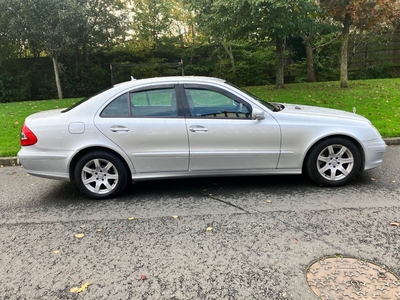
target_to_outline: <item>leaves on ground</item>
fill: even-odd
[[[396,227],[400,226],[400,223],[398,222],[391,222],[390,225]]]
[[[206,231],[212,231],[213,229],[214,228],[210,226],[206,228]]]
[[[175,215],[171,217],[175,218],[173,219],[178,219],[180,217],[176,215]]]
[[[75,287],[71,288],[70,292],[73,293],[79,293],[83,292],[88,288],[89,284],[89,282],[87,282],[80,287]]]
[[[81,239],[85,236],[84,233],[78,233],[74,235],[76,236],[75,237],[79,239]]]
[[[135,219],[134,217],[129,217],[128,220],[131,221]]]

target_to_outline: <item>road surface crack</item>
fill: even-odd
[[[214,200],[218,201],[225,204],[229,206],[231,206],[244,212],[248,214],[252,214],[250,212],[230,202],[226,201],[223,200],[213,196],[209,195],[207,196]]]

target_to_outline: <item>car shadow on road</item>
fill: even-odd
[[[289,175],[277,176],[246,176],[224,177],[189,178],[181,179],[159,180],[139,182],[127,188],[125,192],[120,196],[124,198],[149,197],[165,196],[166,194],[177,197],[190,194],[197,195],[211,194],[215,192],[222,192],[226,195],[255,193],[260,192],[277,193],[282,194],[286,193],[291,194],[297,192],[304,193],[310,191],[319,191],[324,188],[314,182],[305,175]],[[351,182],[342,187],[338,187],[339,189],[353,187],[367,186],[371,184],[370,177],[363,172]]]
[[[305,175],[289,175],[277,176],[246,176],[224,177],[188,178],[174,179],[141,181],[128,186],[125,190],[119,197],[102,200],[95,200],[88,197],[76,187],[73,183],[67,182],[58,182],[48,189],[44,195],[41,195],[42,204],[58,206],[67,206],[77,204],[84,204],[93,205],[94,202],[109,201],[134,201],[144,199],[155,199],[161,197],[185,197],[192,196],[196,197],[213,194],[219,194],[223,193],[226,196],[243,196],[253,193],[259,193],[278,194],[283,195],[297,193],[318,192],[325,188],[316,184]],[[336,189],[360,188],[358,187],[368,188],[372,186],[370,174],[362,173],[355,179],[344,187],[339,187]]]

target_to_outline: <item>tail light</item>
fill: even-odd
[[[29,146],[33,145],[37,143],[37,138],[33,132],[24,124],[21,130],[20,136],[20,140],[21,146]]]

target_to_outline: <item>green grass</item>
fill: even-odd
[[[281,90],[276,90],[271,86],[259,86],[245,88],[266,101],[319,106],[339,109],[352,112],[354,106],[359,114],[369,118],[377,128],[383,137],[400,137],[400,78],[395,79],[363,80],[350,82],[350,88],[346,89],[341,89],[338,82],[307,83],[295,84],[287,84],[285,89]],[[19,134],[25,118],[34,112],[57,108],[67,107],[80,99],[66,99],[64,100],[30,101],[11,103],[0,103],[0,127],[2,131],[0,146],[0,156],[15,156],[20,147],[19,142]]]
[[[41,111],[60,108],[68,107],[73,103],[74,103],[81,99],[65,99],[63,100],[52,100],[34,101],[30,101],[7,103],[0,103],[0,126],[2,134],[0,141],[0,157],[15,156],[19,150],[20,146],[19,139],[20,130],[26,117],[36,112]]]

